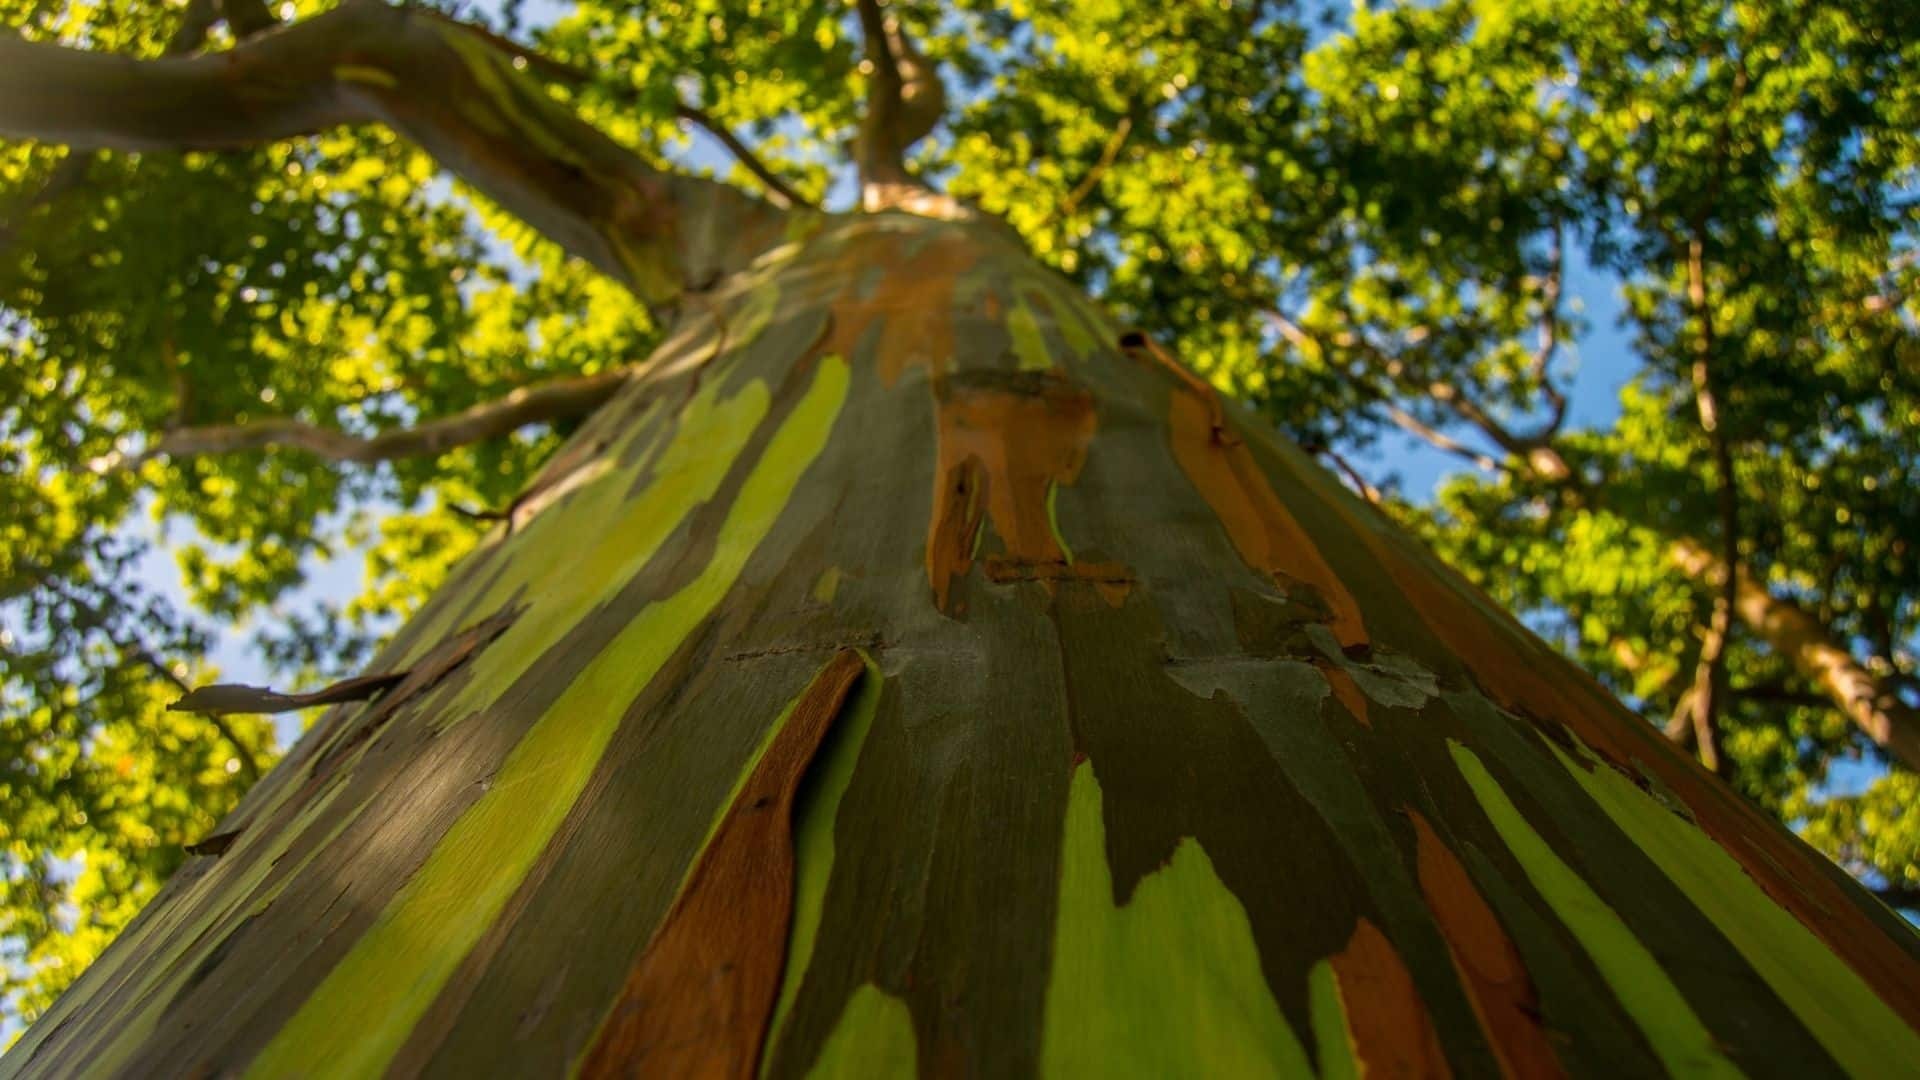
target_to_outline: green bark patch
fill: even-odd
[[[1712,921],[1848,1073],[1858,1076],[1872,1075],[1894,1062],[1920,1063],[1920,1038],[1848,967],[1798,920],[1771,900],[1724,850],[1616,770],[1598,761],[1579,762],[1557,746],[1548,744],[1561,763],[1609,817]]]
[[[573,804],[630,701],[648,682],[687,633],[708,616],[784,507],[800,474],[822,449],[847,389],[845,363],[823,360],[811,388],[770,444],[733,505],[706,570],[681,591],[645,608],[582,672],[516,746],[482,797],[441,840],[428,860],[259,1057],[249,1072],[259,1076],[378,1071],[390,1059],[469,949],[490,926]]]
[[[1306,1053],[1265,983],[1246,910],[1219,878],[1205,850],[1190,838],[1179,843],[1164,866],[1137,882],[1125,904],[1116,904],[1100,784],[1091,765],[1083,763],[1074,773],[1068,805],[1043,1054],[1043,1073],[1056,1077],[1103,1076],[1312,1076]]]
[[[1734,1077],[1742,1074],[1722,1053],[1698,1017],[1653,956],[1612,908],[1565,862],[1529,824],[1473,751],[1455,741],[1448,743],[1453,757],[1484,811],[1534,885],[1581,944],[1672,1075]]]

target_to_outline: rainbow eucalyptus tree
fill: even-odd
[[[352,462],[436,452],[562,416],[586,416],[525,488],[486,512],[491,529],[333,707],[201,843],[148,907],[0,1062],[19,1075],[725,1074],[830,1075],[1886,1074],[1920,1061],[1920,944],[1858,885],[1737,795],[1140,329],[1122,324],[1036,258],[1003,221],[933,189],[907,156],[948,108],[936,69],[889,12],[863,2],[858,212],[823,214],[763,165],[760,195],[668,170],[582,120],[561,95],[587,74],[433,13],[358,0],[279,29],[245,30],[231,50],[138,61],[54,43],[0,42],[0,132],[86,151],[236,151],[343,128],[397,132],[479,193],[657,311],[664,330],[649,357],[605,373],[524,385],[499,400],[367,436],[292,419],[157,427],[95,463],[101,475],[264,445]],[[217,718],[285,703],[247,690],[199,690],[181,704]]]

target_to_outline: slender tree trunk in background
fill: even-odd
[[[333,710],[232,815],[225,852],[196,858],[8,1057],[0,1071],[55,1076],[643,1073],[650,1075],[1058,1075],[1888,1073],[1920,1063],[1920,951],[1910,930],[1825,860],[1758,813],[1320,471],[1041,269],[991,227],[890,214],[797,220],[791,240],[687,307],[673,338],[561,453],[517,513],[402,633],[379,667],[412,674],[379,701]]]

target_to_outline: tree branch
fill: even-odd
[[[932,131],[946,109],[946,91],[934,65],[913,45],[897,18],[884,12],[881,0],[857,0],[856,8],[866,46],[866,66],[870,80],[866,114],[862,121],[858,151],[863,207],[871,211],[906,204],[929,192],[925,185],[906,170],[905,155],[911,145]]]
[[[617,101],[632,102],[638,97],[629,86],[608,86],[591,71],[549,56],[531,47],[482,27],[460,22],[424,7],[420,12],[480,37],[510,58],[525,61],[528,69],[536,74],[575,88],[597,86],[610,92]],[[700,127],[716,139],[765,187],[769,202],[783,210],[797,206],[814,209],[814,204],[802,197],[782,178],[761,161],[750,147],[723,124],[699,107],[680,102],[676,104],[676,116]]]
[[[799,207],[814,209],[815,205],[800,194],[776,173],[771,170],[732,130],[698,107],[682,103],[676,107],[676,114],[681,118],[701,128],[723,145],[764,187],[771,203],[783,210]]]
[[[1312,452],[1328,459],[1362,498],[1375,507],[1383,505],[1384,499],[1382,492],[1370,482],[1342,455],[1327,446],[1313,447]]]
[[[1717,751],[1710,739],[1726,684],[1726,649],[1740,592],[1734,570],[1739,564],[1738,494],[1731,447],[1721,424],[1720,407],[1711,360],[1714,344],[1713,320],[1707,297],[1702,239],[1697,233],[1689,242],[1687,260],[1688,299],[1698,325],[1691,374],[1700,426],[1711,444],[1716,474],[1716,496],[1722,545],[1717,592],[1694,683],[1693,716],[1700,735],[1701,761],[1717,771]]]
[[[459,24],[369,0],[351,0],[340,7],[290,28],[266,32],[220,55],[142,61],[45,44],[0,38],[0,134],[67,143],[77,148],[154,149],[227,149],[275,141],[346,125],[384,123],[413,140],[445,166],[567,250],[621,281],[649,303],[670,300],[689,280],[705,280],[743,265],[777,232],[752,221],[779,213],[720,184],[657,171],[560,105],[486,38]]]
[[[10,244],[20,220],[80,185],[84,180],[96,157],[94,151],[75,151],[60,160],[39,188],[22,200],[7,222],[0,224],[0,245]],[[222,6],[232,9],[233,3],[222,5],[216,0],[189,0],[182,12],[180,24],[165,46],[162,55],[170,57],[184,56],[200,51],[213,27],[219,22]],[[229,16],[229,20],[236,38],[243,39],[258,30],[248,18],[246,31]],[[263,4],[258,10],[266,11]]]
[[[1551,234],[1550,253],[1550,266],[1543,289],[1538,342],[1533,356],[1532,375],[1549,404],[1549,419],[1533,441],[1542,441],[1558,432],[1564,423],[1569,401],[1551,379],[1550,366],[1559,344],[1559,319],[1564,275],[1565,257],[1562,224],[1556,220]]]
[[[1427,442],[1438,449],[1462,458],[1481,470],[1488,472],[1500,472],[1500,463],[1490,456],[1461,443],[1450,436],[1426,424],[1396,405],[1386,404],[1385,409],[1389,418],[1403,430]]]
[[[526,425],[588,414],[606,402],[628,380],[625,368],[592,375],[559,379],[517,389],[500,398],[443,418],[365,438],[287,417],[240,424],[180,428],[163,434],[143,452],[130,458],[108,457],[90,463],[96,473],[125,469],[162,456],[174,459],[275,447],[297,449],[329,460],[365,464],[405,457],[429,456],[512,432]]]

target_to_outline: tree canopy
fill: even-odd
[[[449,47],[487,39],[545,89],[514,106],[535,117],[577,115],[659,170],[702,171],[777,204],[846,209],[892,180],[917,175],[1012,225],[1034,253],[1295,436],[1746,793],[1894,900],[1920,895],[1920,714],[1915,714],[1920,350],[1914,245],[1920,216],[1920,42],[1894,5],[1852,0],[1803,5],[1672,0],[1457,0],[1336,10],[1234,1],[1149,5],[1097,0],[820,5],[789,0],[693,0],[530,9],[442,10]],[[667,312],[618,254],[568,253],[386,127],[344,126],[254,149],[126,152],[0,142],[0,642],[0,786],[6,805],[0,915],[9,1010],[30,1019],[79,971],[283,748],[266,719],[166,711],[187,688],[214,679],[213,641],[243,626],[279,686],[314,685],[351,674],[528,484],[536,467],[660,339]],[[0,20],[24,39],[147,58],[265,48],[326,15],[321,3],[0,0]],[[1633,371],[1601,423],[1572,417],[1588,325],[1568,282],[1578,272],[1621,292]],[[1409,435],[1460,466],[1436,493],[1401,489],[1383,472]],[[365,559],[358,594],[315,599],[302,583],[330,556]],[[1884,766],[1866,790],[1834,795],[1829,772],[1850,758]],[[861,126],[873,81],[891,80],[896,123]]]

